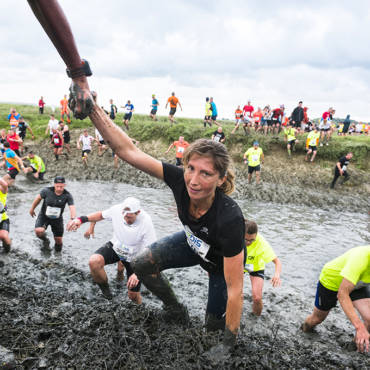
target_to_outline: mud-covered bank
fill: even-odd
[[[150,303],[139,307],[129,303],[121,287],[117,286],[114,290],[116,296],[113,302],[102,299],[87,274],[71,266],[64,265],[55,259],[42,261],[30,257],[24,253],[13,251],[8,255],[0,255],[0,345],[8,349],[15,357],[14,365],[21,369],[42,368],[69,368],[176,369],[235,369],[254,368],[259,369],[294,368],[317,369],[321,368],[334,369],[366,369],[370,363],[369,355],[355,352],[347,325],[340,325],[329,318],[317,334],[305,335],[298,329],[302,316],[297,310],[308,307],[302,305],[301,297],[277,295],[269,290],[267,300],[271,301],[264,315],[258,319],[252,318],[245,308],[237,346],[232,356],[226,364],[216,365],[202,354],[219,341],[219,334],[205,334],[200,319],[192,317],[190,328],[167,324],[160,319],[160,311],[150,306],[151,296],[148,292],[143,297]],[[250,304],[250,296],[246,295],[245,306]]]
[[[351,178],[343,187],[338,183],[335,190],[328,189],[333,176],[334,163],[318,160],[318,163],[305,163],[303,154],[295,154],[291,160],[288,159],[285,151],[276,146],[272,153],[266,156],[265,163],[262,167],[261,173],[262,183],[257,186],[254,178],[251,185],[247,183],[247,166],[235,162],[236,182],[236,190],[232,197],[243,199],[249,199],[282,203],[301,204],[318,206],[324,209],[332,209],[368,212],[370,205],[369,199],[370,193],[370,175],[369,171],[360,170],[350,165],[349,170]],[[72,132],[72,153],[67,161],[63,155],[57,162],[48,143],[44,141],[36,145],[29,141],[26,146],[36,152],[44,159],[47,169],[47,178],[51,178],[56,174],[64,174],[68,179],[83,180],[91,180],[127,183],[141,187],[165,188],[164,183],[134,168],[120,160],[118,169],[114,168],[111,151],[109,148],[102,157],[98,157],[96,145],[90,155],[87,169],[82,163],[80,151],[75,148],[75,141],[78,136],[78,131]],[[149,141],[138,144],[141,149],[159,159],[174,162],[174,151],[167,155],[163,154],[168,146],[160,141]],[[234,158],[242,153],[243,149],[240,145],[229,151]]]

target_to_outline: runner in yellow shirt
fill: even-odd
[[[264,274],[265,264],[271,262],[275,263],[275,273],[271,280],[272,287],[277,287],[281,285],[281,281],[280,276],[282,267],[281,262],[274,252],[269,243],[258,232],[257,224],[253,221],[245,220],[245,242],[247,250],[247,256],[245,264],[245,269],[244,271],[249,273],[252,287],[252,296],[253,304],[252,308],[253,312],[256,316],[260,316],[263,308],[262,293],[264,282]]]
[[[308,316],[302,326],[302,330],[306,332],[312,331],[313,328],[325,320],[331,309],[336,306],[338,299],[344,312],[355,328],[356,330],[355,340],[358,351],[363,352],[369,352],[370,328],[370,245],[350,249],[345,253],[324,265],[320,275],[316,293],[315,306],[312,314]],[[363,320],[363,321],[357,316],[356,309]]]
[[[284,129],[285,141],[287,141],[287,149],[289,158],[291,158],[291,150],[295,151],[294,145],[299,142],[296,137],[297,129],[293,127],[291,123],[288,123],[287,127],[288,128]]]
[[[263,151],[259,146],[259,142],[254,140],[253,147],[249,148],[244,154],[243,159],[245,164],[248,164],[248,182],[250,185],[251,181],[253,172],[256,172],[256,183],[259,184],[260,182],[260,175],[261,167],[260,168],[261,160],[262,158],[262,165],[264,162],[264,156]]]
[[[212,126],[212,122],[211,118],[212,114],[211,105],[209,101],[210,100],[209,97],[206,97],[205,110],[204,124],[204,128],[206,128],[207,124],[211,127]]]
[[[310,154],[313,153],[311,158],[311,162],[313,162],[317,153],[317,148],[319,140],[320,134],[316,125],[313,130],[313,131],[310,132],[307,137],[308,145],[308,150],[306,155],[305,160],[308,161]]]

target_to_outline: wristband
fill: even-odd
[[[82,223],[80,224],[88,222],[89,220],[88,221],[88,216],[81,216],[77,218],[79,219],[78,220]]]
[[[91,71],[89,63],[86,60],[82,59],[82,63],[81,67],[71,70],[67,68],[66,70],[67,76],[73,79],[76,78],[84,76],[88,76],[87,77],[92,75],[92,71]]]

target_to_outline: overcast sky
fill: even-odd
[[[100,103],[108,108],[108,98],[113,98],[117,106],[124,105],[129,98],[139,113],[149,113],[152,93],[156,94],[160,103],[159,114],[167,114],[163,107],[171,92],[175,91],[185,110],[178,115],[189,117],[204,117],[204,100],[206,96],[213,96],[219,111],[219,117],[232,117],[237,105],[244,105],[249,98],[255,107],[271,104],[272,108],[284,103],[289,114],[301,99],[308,108],[310,117],[318,117],[330,106],[336,108],[336,117],[344,117],[349,113],[355,119],[370,121],[370,14],[367,0],[345,1],[282,1],[212,0],[157,1],[93,0],[85,1],[59,0],[72,27],[81,56],[89,61],[94,74],[89,80],[90,87],[97,91]],[[26,0],[0,0],[0,102],[22,102],[36,104],[42,94],[47,104],[56,106],[68,89],[69,81],[65,74],[65,66],[31,11]]]

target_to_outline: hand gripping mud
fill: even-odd
[[[92,95],[91,95],[90,91],[86,89],[82,89],[76,82],[72,81],[70,88],[70,93],[68,103],[69,107],[73,113],[74,117],[81,120],[87,117],[91,112],[94,104]]]

